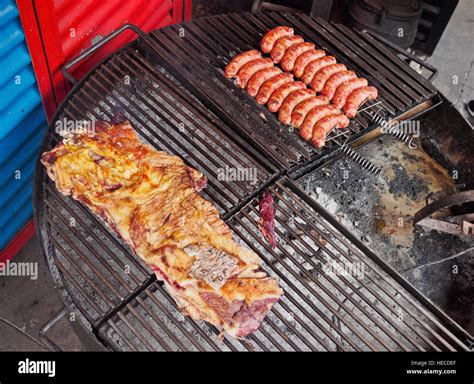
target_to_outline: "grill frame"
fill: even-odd
[[[35,220],[43,250],[54,280],[57,285],[66,289],[61,296],[66,306],[71,309],[71,300],[74,307],[81,308],[82,304],[77,302],[77,298],[68,286],[63,274],[57,268],[56,259],[53,255],[54,251],[54,244],[50,240],[50,230],[44,220],[46,209],[52,209],[51,204],[47,206],[42,203],[47,193],[59,194],[53,190],[45,191],[45,171],[38,160],[35,182],[34,200],[35,214]],[[128,310],[131,302],[138,301],[152,289],[157,284],[155,276],[150,271],[149,275],[141,280],[140,284],[126,293],[110,310],[104,311],[98,319],[82,318],[84,325],[108,348],[112,348],[110,343],[107,343],[106,336],[103,332],[104,325],[109,324],[124,310]],[[109,56],[99,63],[93,70],[74,86],[71,92],[61,105],[56,113],[42,146],[42,152],[48,150],[53,142],[54,129],[53,124],[63,112],[72,99],[95,73],[99,69],[115,56],[132,49],[140,49],[144,56],[149,55],[154,57],[154,53],[148,50],[143,42],[135,41]],[[275,181],[280,180],[284,172],[283,169],[276,169],[278,165],[269,161],[266,166],[276,171],[263,183],[255,190],[235,206],[228,210],[223,216],[224,220],[228,221],[236,216],[252,202],[259,193],[268,187],[274,185]],[[465,332],[442,312],[425,299],[423,295],[410,286],[424,300],[426,305],[452,327],[466,336]],[[243,146],[242,150],[255,156],[257,149],[251,146],[244,146],[245,142],[243,138],[239,143]],[[255,349],[247,342],[242,342],[243,349],[248,350]],[[257,341],[256,336],[249,337],[256,345],[261,347],[262,343]],[[226,339],[225,343],[230,350],[239,348],[228,346],[234,343]],[[210,327],[212,334],[218,334],[216,328]],[[138,262],[141,266],[147,272],[147,268],[142,262]],[[395,272],[404,284],[409,284]],[[126,248],[119,240],[115,239],[115,242]],[[81,212],[88,211],[81,206]],[[394,272],[389,266],[385,265],[390,271]],[[101,223],[96,219],[95,220],[96,225]],[[63,199],[72,202],[70,198]],[[383,262],[374,255],[378,261]],[[110,242],[114,240],[109,237]],[[230,136],[235,140],[234,136]],[[330,216],[326,211],[326,215]]]

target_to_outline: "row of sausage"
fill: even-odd
[[[246,51],[233,58],[226,67],[224,73],[227,78],[235,78],[236,85],[245,89],[249,95],[256,98],[257,103],[267,106],[271,112],[277,112],[280,122],[300,129],[299,133],[303,139],[312,141],[315,146],[320,147],[324,146],[327,134],[334,128],[345,128],[349,123],[349,119],[355,116],[359,108],[367,99],[372,100],[378,96],[377,88],[369,86],[366,79],[357,77],[355,72],[347,69],[345,65],[337,62],[333,56],[327,56],[324,50],[316,48],[313,43],[305,42],[301,36],[295,36],[292,28],[280,26],[266,33],[261,42],[261,51],[271,58],[262,57],[262,53],[257,50]]]

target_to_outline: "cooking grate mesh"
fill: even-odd
[[[285,292],[283,297],[267,317],[260,330],[243,342],[230,339],[217,340],[218,331],[203,322],[196,323],[181,315],[159,282],[155,282],[108,321],[100,330],[100,335],[116,349],[137,350],[238,350],[356,351],[385,350],[396,351],[453,350],[467,348],[459,337],[459,329],[455,332],[444,324],[378,265],[376,256],[364,252],[348,237],[341,232],[336,221],[325,217],[324,210],[313,201],[301,198],[302,191],[285,177],[267,190],[276,198],[276,222],[277,248],[271,249],[258,230],[258,203],[256,198],[243,210],[228,222],[241,241],[258,253],[264,261],[264,269],[279,280]]]
[[[269,112],[266,107],[259,105],[223,75],[223,68],[237,53],[256,48],[265,32],[279,25],[288,25],[295,28],[295,32],[323,49],[362,77],[366,77],[370,83],[379,89],[379,98],[372,103],[381,108],[379,115],[393,118],[399,116],[423,102],[430,101],[436,94],[436,89],[425,79],[369,36],[351,30],[341,25],[329,23],[303,15],[292,15],[277,13],[248,14],[244,13],[206,18],[154,31],[150,34],[152,41],[146,40],[165,68],[203,100],[204,104],[213,109],[223,118],[230,120],[238,131],[267,153],[287,170],[292,170],[314,161],[338,148],[350,136],[349,142],[375,128],[367,112],[360,112],[343,133],[335,131],[330,134],[325,149],[318,149],[303,140],[289,128],[279,123],[275,115]]]

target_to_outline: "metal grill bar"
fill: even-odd
[[[45,203],[51,214],[46,217],[47,222],[54,234],[51,238],[55,251],[54,256],[57,263],[62,266],[60,272],[69,273],[70,279],[73,284],[77,279],[74,274],[79,275],[86,285],[75,285],[76,292],[87,302],[87,306],[83,308],[87,320],[98,325],[102,316],[105,316],[112,311],[124,300],[131,298],[138,289],[147,281],[149,274],[144,266],[129,257],[129,251],[125,254],[119,249],[107,243],[94,232],[90,230],[92,222],[93,215],[89,213],[80,216],[70,204],[66,203],[66,198],[60,195],[49,182],[46,186],[47,197]],[[93,309],[92,313],[88,308]]]
[[[322,282],[322,286],[332,286],[341,293],[358,308],[361,313],[365,315],[367,319],[372,320],[376,326],[383,328],[383,325],[373,317],[356,301],[352,299],[351,292],[356,292],[359,287],[354,286],[350,281],[343,276],[338,277],[341,281],[342,285],[337,282],[336,280],[332,281],[326,278],[327,283]],[[311,265],[314,270],[318,271],[324,277],[324,271],[309,257],[307,257],[305,251],[296,246],[294,247],[307,263]],[[382,312],[368,299],[363,295],[360,297],[375,311],[385,320],[390,323],[392,321]],[[386,335],[403,349],[408,350],[405,344],[399,341],[400,337],[387,330]],[[276,232],[280,238],[289,243],[292,241],[277,227]],[[333,260],[337,261],[337,256],[331,251],[327,247],[321,246],[325,253],[330,256]],[[304,277],[319,284],[312,274],[302,270]],[[315,252],[303,239],[301,241],[309,252]],[[291,229],[285,224],[284,220],[279,220],[280,225],[291,232]],[[401,333],[401,329],[393,321],[390,325]],[[364,323],[364,319],[352,315],[358,323]],[[255,207],[251,206],[249,207],[252,212],[258,216],[258,213]],[[289,219],[290,219],[283,210],[281,212]],[[291,261],[297,262],[294,258],[290,256]],[[339,301],[331,295],[336,302]],[[384,345],[384,341],[378,340]],[[340,307],[344,308],[343,302]],[[342,253],[340,254],[344,256],[346,254]],[[344,284],[347,288],[343,288]],[[410,339],[406,339],[409,343]],[[378,339],[376,335],[374,336]]]
[[[283,257],[279,256],[274,250],[267,249],[271,256],[277,260],[278,264],[285,268],[284,272],[272,267],[272,269],[277,275],[279,279],[288,282],[285,278],[293,278],[318,300],[321,305],[330,311],[329,312],[352,331],[356,337],[372,350],[377,350],[377,347],[368,340],[367,337],[334,308],[327,300],[319,296],[315,289],[313,288],[303,279],[285,262]],[[258,224],[248,213],[244,212],[242,219],[237,217],[236,221],[253,239],[257,239],[260,246],[267,248],[265,243],[256,231]],[[362,327],[364,331],[371,335],[375,339],[380,342],[383,347],[389,347],[362,321],[358,324]],[[318,282],[317,285],[332,301],[337,303],[338,301],[334,294],[326,287]],[[289,258],[294,264],[297,261],[283,248],[277,245],[277,249],[283,253],[285,257]],[[306,293],[297,287],[296,284],[292,284],[292,287],[296,292],[300,299],[306,297]],[[314,304],[311,300],[307,299],[305,301],[314,311],[314,306],[319,304]],[[302,268],[299,272],[308,277],[310,276]],[[340,303],[341,307],[346,310],[346,314],[350,314],[345,305]],[[270,259],[262,258],[266,263],[270,263]],[[288,291],[285,289],[285,295],[288,295]],[[233,226],[234,231],[239,232]],[[248,246],[251,246],[247,240]],[[255,251],[261,251],[256,248]],[[250,224],[245,223],[250,221]]]
[[[392,308],[394,304],[398,306],[401,304],[393,301],[392,305],[388,304],[386,300],[375,291],[371,289],[369,285],[363,285],[370,293],[373,296],[384,305],[387,310],[398,316],[397,312]],[[323,231],[321,233],[325,241],[329,242],[338,252],[342,256],[349,262],[353,262],[354,261],[337,243],[333,241],[333,237],[329,237]],[[363,295],[361,295],[365,302],[366,302],[389,322],[391,322],[391,326],[395,328],[401,333],[403,331],[396,325],[398,324],[392,322],[382,313]],[[279,197],[281,202],[285,204],[286,208],[290,211],[296,212],[296,214],[301,215],[301,211],[296,211],[293,206],[289,203],[276,191],[274,191],[275,195]],[[415,333],[434,348],[437,349],[435,345],[423,335],[419,334],[409,323],[405,324]],[[391,294],[386,291],[383,286],[379,285],[368,273],[367,279],[385,293],[390,298]],[[336,260],[336,255],[321,243],[321,249],[324,249],[325,253],[335,260]],[[352,247],[352,253],[355,257],[357,253],[352,246],[342,239],[337,240],[350,250]],[[296,228],[304,232],[309,238],[311,236],[306,229],[295,223]],[[377,273],[363,258],[357,258],[381,278]],[[319,219],[319,223],[327,230],[329,229],[325,224],[325,222]],[[306,241],[302,240],[301,241],[309,251],[310,247]],[[291,219],[286,212],[282,210],[287,219]],[[337,236],[336,231],[331,231],[332,236]],[[407,339],[412,344],[412,340]],[[288,194],[288,190],[284,192]]]
[[[206,350],[199,343],[192,338],[192,334],[184,327],[182,326],[180,322],[176,322],[175,324],[182,333],[190,340],[197,350],[202,351]],[[170,311],[153,295],[148,296],[151,298],[154,304],[158,306],[160,310],[164,313],[167,318],[173,321],[173,316]],[[146,304],[143,298],[136,298],[145,309]],[[173,336],[173,340],[181,345],[183,350],[184,347],[177,338]],[[157,318],[156,315],[152,317],[156,321]],[[201,329],[196,327],[195,329]],[[169,335],[172,332],[168,332]]]
[[[56,213],[55,217],[59,218],[65,227],[69,226],[78,239],[84,238],[83,234],[79,233],[75,226],[76,221],[82,228],[88,228],[87,225],[80,216],[75,217],[75,213],[65,201],[62,195],[53,190],[51,185],[46,186],[51,197],[54,196],[53,200],[59,203],[70,216],[72,218],[74,217],[73,226],[71,222],[67,222],[66,218],[59,213],[58,208],[49,201],[46,202],[51,210]],[[128,289],[129,292],[132,292],[132,288],[125,278],[119,274],[108,264],[103,262],[103,256],[98,249],[82,239],[84,245],[95,257],[98,261],[102,263],[104,267],[111,276],[115,278],[115,280]],[[98,244],[102,245],[101,249],[117,264],[121,271],[124,271],[130,265],[126,265],[124,261],[119,259],[103,242],[93,231],[88,231],[87,235],[91,237]],[[134,280],[136,284],[140,284],[144,281],[134,274],[130,274],[126,276],[130,276]],[[138,264],[134,259],[134,264],[139,267],[143,277],[145,276],[146,270],[143,264]],[[96,217],[89,213],[88,218],[93,219]],[[114,290],[115,286],[109,287]],[[129,253],[123,247],[122,249]]]
[[[371,295],[384,304],[385,308],[394,314],[398,316],[395,310],[392,308],[393,304],[400,305],[394,301],[392,305],[388,304],[384,298],[377,294],[377,292],[372,289],[368,285],[364,284],[364,287],[369,291]],[[321,234],[325,241],[330,242],[332,247],[336,249],[340,255],[344,257],[349,262],[353,262],[348,253],[342,249],[339,245],[323,232]],[[362,294],[364,301],[382,316],[393,327],[403,335],[403,330],[395,323],[391,322],[384,313],[381,313],[379,309],[369,300]],[[431,346],[435,349],[439,348],[423,335],[418,333],[408,322],[407,326],[415,333]],[[325,244],[320,243],[320,248],[334,260],[337,260],[337,255],[324,245]],[[294,209],[278,192],[274,191],[275,195],[279,197],[281,202],[283,202],[288,210],[294,211]],[[295,226],[297,230],[303,232],[309,239],[311,236],[307,229],[295,222]],[[383,287],[377,284],[375,279],[374,281],[369,274],[367,278],[370,282],[375,284],[380,289],[390,297]],[[306,240],[300,239],[306,249],[312,252],[311,247]],[[286,220],[293,220],[283,209],[282,212]],[[320,268],[311,261],[307,261],[316,269],[320,272]],[[282,220],[281,224],[289,231],[292,231]],[[363,259],[358,259],[370,268],[370,265]],[[424,349],[415,343],[414,345],[419,349]],[[320,255],[316,252],[315,255],[319,259]],[[413,340],[406,339],[412,344]],[[347,247],[344,241],[340,242]],[[301,253],[305,256],[305,252]],[[358,289],[354,287],[353,290]]]
[[[147,77],[161,82],[162,87],[166,89],[167,93],[171,94],[175,99],[174,103],[178,102],[181,105],[185,105],[193,113],[203,117],[203,123],[208,127],[208,131],[212,131],[214,134],[219,136],[219,144],[221,145],[227,141],[227,137],[230,136],[242,147],[246,147],[248,151],[252,158],[258,160],[253,164],[262,171],[267,171],[268,167],[268,161],[261,153],[246,145],[246,142],[240,137],[235,135],[227,125],[217,119],[217,117],[211,113],[199,103],[195,103],[190,94],[187,94],[177,86],[170,88],[168,84],[169,78],[157,71],[151,64],[132,50],[131,55],[132,60],[128,63],[122,60],[121,61],[128,69],[131,64],[135,65],[137,69],[143,71]],[[219,130],[213,128],[217,123]],[[223,149],[227,151],[227,146]],[[241,157],[246,154],[240,154]],[[233,152],[229,150],[227,152]]]
[[[411,308],[405,310],[409,313],[418,312],[427,318],[418,317],[417,321],[429,330],[430,328],[426,322],[427,319],[444,332],[448,339],[450,339],[459,347],[465,349],[466,345],[460,340],[459,336],[468,339],[472,338],[461,327],[450,319],[443,313],[444,322],[432,314],[432,310],[427,310],[413,294],[416,289],[407,282],[394,270],[387,265],[379,258],[370,252],[360,252],[361,246],[359,240],[352,243],[346,239],[340,237],[341,232],[336,226],[333,218],[330,225],[330,214],[311,199],[311,205],[317,206],[316,213],[307,210],[310,199],[299,189],[286,179],[277,184],[281,189],[286,191],[292,198],[296,205],[302,209],[299,212],[309,213],[313,219],[323,226],[329,232],[338,238],[342,242],[355,254],[360,254],[360,260],[372,263],[371,269],[377,276],[375,280],[382,280],[411,305]],[[394,296],[392,292],[384,291],[390,299]],[[452,348],[444,339],[444,346]],[[399,305],[403,307],[403,303],[393,300]],[[427,301],[418,291],[417,294]],[[410,291],[402,286],[409,286]],[[430,308],[435,308],[431,303]],[[379,285],[382,291],[383,286]],[[432,335],[436,336],[431,330]]]

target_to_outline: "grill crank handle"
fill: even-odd
[[[129,29],[136,33],[137,35],[142,37],[147,35],[140,29],[136,26],[132,24],[127,23],[110,34],[103,38],[95,44],[89,48],[85,50],[75,58],[65,64],[61,69],[61,71],[64,77],[73,84],[77,82],[77,79],[72,76],[68,71],[70,69],[86,58],[90,56],[98,50],[103,46],[125,31]]]

